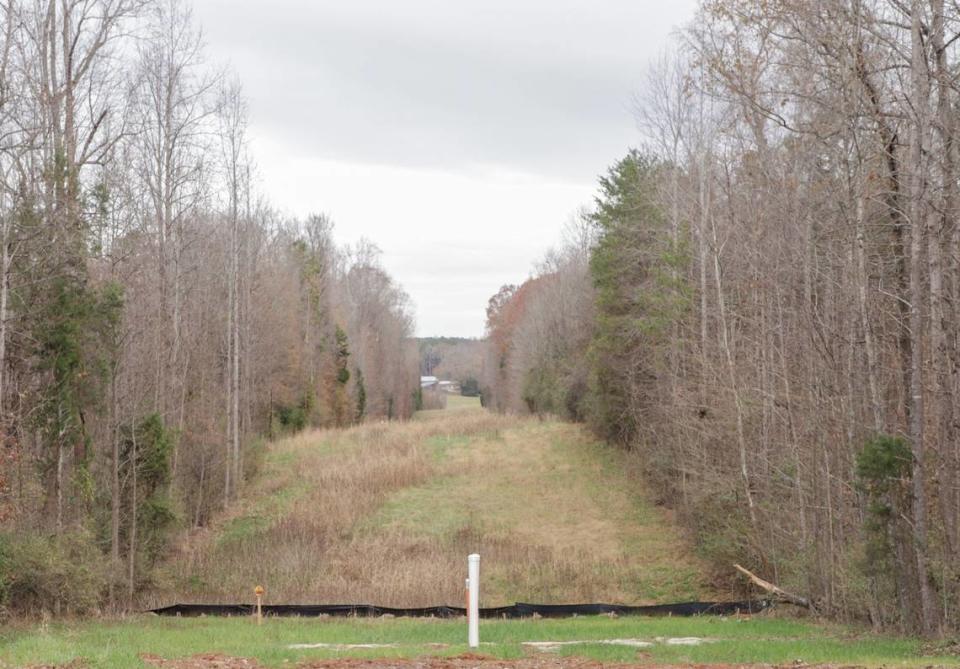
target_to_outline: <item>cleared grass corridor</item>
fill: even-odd
[[[651,504],[623,455],[597,443],[578,426],[555,421],[492,415],[472,400],[453,398],[447,410],[421,412],[412,422],[369,424],[345,430],[311,432],[268,445],[260,475],[248,486],[238,507],[211,527],[185,538],[169,565],[168,577],[149,603],[248,601],[253,583],[265,584],[269,603],[370,603],[391,606],[458,604],[462,601],[465,555],[478,551],[483,557],[483,606],[496,606],[522,601],[561,603],[598,601],[630,604],[685,600],[715,595],[702,583],[700,567],[662,511]]]

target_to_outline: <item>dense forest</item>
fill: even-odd
[[[955,625],[960,604],[960,450],[957,413],[960,300],[960,202],[958,198],[958,8],[942,1],[845,0],[756,2],[705,0],[671,54],[653,67],[636,101],[636,116],[647,142],[618,161],[600,181],[596,201],[559,251],[551,253],[526,283],[502,288],[488,303],[488,347],[483,384],[486,403],[505,411],[554,413],[589,423],[598,433],[637,452],[664,502],[673,507],[719,573],[729,575],[739,561],[789,589],[809,595],[819,612],[927,633]]]
[[[259,195],[249,149],[247,102],[233,75],[208,63],[199,31],[180,0],[69,0],[44,2],[16,1],[0,3],[0,498],[0,607],[70,613],[125,606],[147,587],[174,529],[204,526],[213,512],[231,504],[257,463],[260,440],[285,431],[410,416],[416,399],[418,358],[407,297],[384,270],[371,243],[342,248],[333,242],[331,220],[321,215],[296,220],[282,215]]]

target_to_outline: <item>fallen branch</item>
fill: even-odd
[[[811,610],[815,610],[809,599],[786,591],[779,587],[757,576],[745,568],[738,564],[733,564],[735,568],[750,579],[754,584],[770,593],[781,600]]]

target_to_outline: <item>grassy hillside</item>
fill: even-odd
[[[710,594],[700,579],[700,569],[661,511],[651,505],[620,454],[600,446],[576,425],[495,415],[480,409],[475,399],[454,398],[446,411],[423,412],[411,423],[371,424],[346,430],[309,433],[269,445],[261,475],[249,485],[239,507],[207,530],[185,539],[170,563],[168,576],[151,603],[179,601],[248,601],[254,583],[266,586],[268,602],[360,602],[399,606],[415,606],[462,602],[466,554],[480,551],[483,561],[483,605],[493,606],[520,601],[553,602],[603,601],[633,603],[681,600]]]

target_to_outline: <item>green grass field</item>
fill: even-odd
[[[140,657],[141,653],[176,658],[202,653],[217,653],[235,657],[253,658],[265,666],[278,667],[316,658],[453,656],[466,653],[466,626],[463,620],[363,619],[267,619],[261,628],[248,619],[134,617],[124,621],[50,625],[41,628],[0,631],[0,666],[63,665],[79,658],[86,667],[112,669],[146,666]],[[649,648],[587,644],[565,647],[556,652],[562,655],[580,655],[606,662],[656,664],[820,664],[894,667],[960,666],[960,658],[924,653],[918,640],[883,637],[841,626],[826,626],[785,619],[757,617],[750,619],[723,618],[671,619],[585,617],[565,620],[484,621],[481,626],[481,654],[504,659],[517,658],[541,652],[522,645],[526,641],[637,639],[654,642]],[[368,649],[290,649],[291,644],[383,644],[391,647]],[[707,640],[699,646],[669,645],[665,640],[691,637]]]

